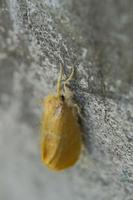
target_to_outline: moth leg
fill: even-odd
[[[62,64],[60,64],[60,70],[59,77],[57,83],[57,95],[59,95],[60,97],[62,88],[61,86],[62,86],[61,82],[62,82],[63,68]]]
[[[82,116],[80,107],[76,104],[73,104],[74,113],[75,115],[81,117],[79,118],[83,119],[83,116]]]
[[[81,112],[81,111],[79,106],[77,104],[73,104],[73,106],[76,110],[78,114],[79,116]]]

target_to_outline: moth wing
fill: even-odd
[[[78,159],[80,153],[81,143],[81,138],[80,129],[77,123],[76,119],[73,114],[71,108],[68,107],[62,115],[55,119],[54,117],[49,120],[43,124],[42,128],[43,128],[44,135],[42,141],[42,158],[45,163],[51,168],[56,169],[54,170],[59,170],[67,168],[73,165]]]

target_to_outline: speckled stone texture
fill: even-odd
[[[129,0],[62,0],[0,0],[0,200],[65,200],[133,200],[133,1]],[[75,80],[71,81],[71,87],[74,91],[75,99],[81,108],[82,117],[81,124],[83,132],[84,149],[80,159],[76,166],[70,169],[60,173],[51,172],[40,162],[39,137],[39,130],[42,108],[39,101],[50,92],[54,92],[56,82],[59,70],[59,63],[63,63],[66,76],[70,71],[70,66],[75,64],[76,70]]]

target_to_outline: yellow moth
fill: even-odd
[[[72,103],[72,92],[68,89],[67,85],[72,78],[74,73],[74,68],[72,68],[72,71],[68,79],[63,83],[62,78],[63,74],[63,70],[61,65],[60,67],[60,74],[57,83],[57,91],[55,95],[50,95],[46,97],[43,101],[44,110],[42,118],[41,131],[41,156],[43,163],[51,169],[56,170],[56,171],[63,170],[70,167],[74,165],[79,158],[80,153],[81,149],[81,133],[80,128],[78,122],[78,107],[77,105]]]

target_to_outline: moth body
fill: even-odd
[[[63,93],[61,86],[62,69],[61,68],[60,76],[58,80],[57,89],[57,94],[55,95],[50,95],[45,98],[43,102],[43,103],[45,110],[43,114],[42,120],[41,135],[41,153],[42,161],[50,168],[54,170],[63,170],[74,165],[79,158],[81,147],[81,133],[79,125],[77,121],[77,113],[73,104],[68,101],[68,96],[66,97],[67,94],[66,89],[66,85],[64,85],[65,90]],[[66,82],[68,83],[68,80],[70,80],[70,76],[69,78]]]

